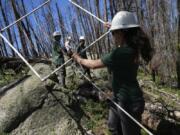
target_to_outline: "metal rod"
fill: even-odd
[[[102,23],[105,24],[105,21],[104,21],[93,14],[80,6],[71,0],[68,1],[71,3],[82,10],[90,15]]]
[[[150,135],[153,135],[153,133],[152,133],[145,127],[139,122],[134,118],[127,112],[119,105],[111,99],[108,99],[113,103],[122,111],[130,118],[138,125],[146,132]]]
[[[49,77],[60,69],[74,59],[71,58],[63,64],[57,68],[52,72],[48,75],[43,78],[42,81],[43,81],[49,78]],[[105,33],[93,42],[81,51],[80,53],[84,52],[86,50],[93,45],[98,41],[108,34],[109,34],[110,31],[109,31]]]
[[[139,122],[133,117],[125,110],[118,104],[111,99],[112,98],[107,97],[107,99],[108,99],[117,107],[122,111],[130,118],[138,125],[150,135],[153,135],[150,131]],[[77,71],[87,80],[94,86],[97,90],[105,95],[107,94],[99,88],[96,84],[91,81],[91,79],[90,79],[85,75],[81,72],[83,71],[80,71],[76,66],[72,65],[76,68],[77,68]]]
[[[11,27],[12,26],[26,17],[30,15],[34,12],[39,9],[43,6],[50,2],[52,0],[47,0],[47,1],[40,5],[36,8],[34,9],[30,12],[20,18],[7,26],[0,30],[0,32],[2,32],[7,29]]]
[[[14,50],[17,54],[25,63],[34,73],[38,78],[42,81],[42,80],[40,76],[28,62],[17,50],[4,36],[0,33],[0,37]]]
[[[84,52],[86,50],[96,43],[98,41],[111,32],[109,31],[111,30],[108,31],[102,35],[88,46],[81,51],[80,53]]]
[[[69,63],[69,62],[73,60],[71,57],[69,60],[68,60],[63,64],[57,68],[52,72],[48,75],[44,77],[41,81],[45,81],[47,79],[53,74],[59,70],[64,66]]]

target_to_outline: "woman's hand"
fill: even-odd
[[[104,25],[104,27],[109,28],[111,27],[111,23],[109,22],[105,22]]]
[[[73,59],[78,63],[88,68],[92,69],[105,67],[106,66],[102,63],[101,59],[94,60],[88,59],[84,59],[80,57],[77,53],[74,53],[72,56]]]
[[[77,53],[73,53],[72,57],[74,60],[80,64],[80,63],[82,59]]]

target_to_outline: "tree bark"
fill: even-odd
[[[180,90],[180,0],[177,0],[178,12],[178,38],[177,53],[177,57],[176,66],[177,80],[178,87]]]
[[[2,15],[4,21],[6,26],[8,26],[9,22],[7,18],[7,16],[5,12],[7,12],[3,10],[5,9],[3,9],[1,1],[0,2],[0,7]],[[7,32],[9,39],[10,42],[13,46],[13,42],[10,30],[8,27]],[[11,48],[11,53],[13,57],[15,57],[15,53]]]
[[[27,40],[29,40],[29,43],[31,48],[31,52],[34,58],[37,58],[38,56],[38,54],[35,48],[35,46],[32,39],[31,34],[30,28],[30,24],[27,18],[25,18],[25,19],[27,26],[27,28],[23,22],[22,21],[22,26],[23,28],[22,29],[24,30],[24,34],[26,35]],[[21,0],[22,5],[24,12],[25,14],[26,12],[24,0]]]
[[[17,23],[18,30],[20,37],[20,39],[21,43],[23,52],[22,52],[25,57],[29,57],[30,56],[28,48],[26,44],[26,42],[25,37],[21,28],[20,25],[22,25],[21,21],[20,23]],[[20,17],[20,16],[17,10],[15,0],[13,0],[11,1],[13,12],[14,10],[14,14],[17,21]]]

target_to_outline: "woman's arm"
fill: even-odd
[[[86,59],[82,59],[81,57],[79,65],[80,64],[81,64],[89,68],[93,69],[105,67],[106,66],[102,63],[101,59],[94,60]]]
[[[87,59],[83,59],[77,54],[73,54],[73,56],[72,56],[74,59],[76,61],[80,64],[89,68],[92,69],[100,68],[105,67],[105,66],[101,60],[102,59],[92,60]]]

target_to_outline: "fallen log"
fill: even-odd
[[[1,65],[14,62],[20,63],[24,63],[21,58],[15,57],[0,57],[0,61]],[[29,59],[25,59],[30,63],[40,63],[51,64],[51,60],[50,60],[46,58],[27,58]]]
[[[21,82],[29,77],[30,77],[30,75],[26,75],[17,80],[7,85],[2,87],[1,89],[0,87],[0,96],[2,96],[5,92],[13,87],[14,87]]]
[[[0,57],[0,70],[4,71],[2,70],[7,69],[13,69],[17,74],[25,65],[26,67],[26,65],[22,59],[14,57]],[[33,59],[27,59],[28,62],[32,65],[36,64],[37,63],[51,64],[51,60],[42,58],[35,58]]]

